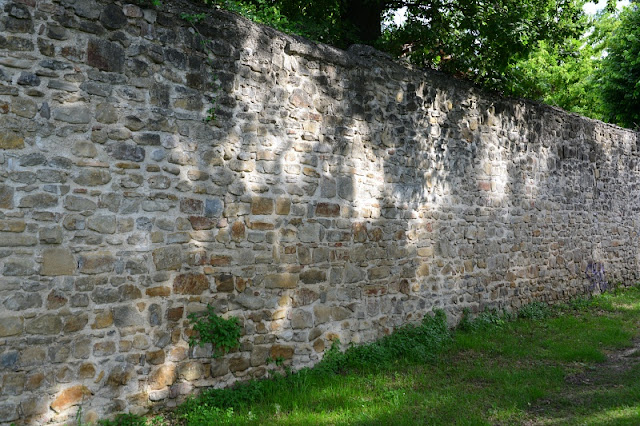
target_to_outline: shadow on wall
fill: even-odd
[[[226,386],[240,379],[267,377],[266,359],[282,358],[294,369],[314,364],[337,338],[344,344],[370,341],[440,308],[454,321],[462,309],[511,308],[540,299],[552,301],[590,290],[584,272],[588,262],[604,263],[614,279],[635,279],[638,268],[633,209],[637,185],[625,192],[619,182],[636,182],[637,135],[529,103],[500,99],[444,76],[408,70],[369,48],[355,45],[348,53],[264,29],[225,12],[213,11],[196,31],[171,15],[105,4],[91,20],[79,3],[57,10],[50,34],[64,34],[76,25],[99,22],[110,31],[100,36],[64,37],[56,49],[81,72],[62,61],[39,62],[80,80],[84,66],[89,80],[49,99],[57,125],[45,119],[29,154],[6,160],[11,179],[23,185],[28,167],[58,167],[74,182],[52,197],[17,188],[18,207],[38,229],[40,241],[60,247],[37,246],[40,280],[6,280],[4,306],[11,311],[24,310],[30,337],[9,339],[1,352],[4,393],[18,400],[23,417],[63,420],[82,406],[93,418],[119,411],[143,412],[156,403],[171,407],[204,386]],[[240,317],[244,332],[239,348],[224,358],[211,359],[211,347],[189,348],[188,314],[204,310],[211,303],[220,314]],[[42,203],[52,206],[52,218],[62,223],[59,234],[36,225],[45,215]],[[47,158],[38,151],[71,152],[74,159]],[[46,310],[36,303],[29,305],[27,293],[46,296]],[[2,271],[22,271],[11,253]],[[124,9],[138,25],[125,27]],[[121,62],[103,59],[120,51]],[[45,387],[49,397],[36,399]],[[87,114],[87,123],[72,122]]]

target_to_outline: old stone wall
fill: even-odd
[[[153,406],[174,406],[196,389],[266,375],[266,358],[282,357],[294,368],[315,364],[336,337],[344,343],[370,341],[440,308],[454,321],[463,309],[512,309],[535,300],[553,301],[593,291],[616,282],[631,283],[639,277],[638,216],[640,205],[639,137],[636,133],[524,101],[505,100],[445,76],[409,69],[364,46],[345,52],[284,35],[223,12],[211,12],[195,30],[167,5],[160,11],[130,4],[84,0],[0,0],[0,422],[64,422],[81,407],[87,421],[119,411],[143,412]],[[187,314],[205,309],[211,303],[221,314],[239,316],[244,329],[239,349],[224,357],[212,360],[210,347],[189,349]]]

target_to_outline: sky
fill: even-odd
[[[606,5],[606,0],[601,0],[597,3],[587,3],[583,8],[586,13],[592,15],[603,9]],[[405,19],[406,7],[397,10],[394,15],[393,20],[398,26],[403,23]],[[618,0],[618,8],[621,8],[629,4],[629,0]]]
[[[589,3],[585,5],[583,9],[587,13],[591,15],[593,15],[600,10],[602,10],[606,5],[606,0],[600,0],[597,4],[593,3]],[[629,4],[629,0],[622,0],[618,1],[618,8],[621,8]]]

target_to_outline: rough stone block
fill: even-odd
[[[185,294],[198,295],[209,289],[209,281],[206,275],[190,273],[188,274],[183,274],[179,275],[174,279],[173,286],[173,292],[176,294]]]
[[[89,40],[87,50],[87,64],[104,71],[113,72],[122,72],[125,61],[125,54],[124,49],[114,42],[110,42],[102,39],[93,38]]]
[[[76,269],[76,262],[70,250],[65,248],[50,248],[43,251],[43,261],[40,274],[46,276],[72,275]]]
[[[15,191],[12,187],[5,185],[0,185],[0,209],[12,209],[14,205],[14,195]]]
[[[269,274],[265,276],[263,281],[265,288],[277,288],[290,289],[294,288],[298,285],[299,279],[299,275],[290,273],[281,273],[277,274]]]
[[[62,319],[58,315],[52,314],[45,314],[27,322],[25,325],[25,331],[30,334],[43,335],[53,335],[57,334],[61,332],[63,327]]]
[[[253,197],[251,205],[251,215],[269,215],[273,213],[274,209],[274,200],[270,198],[260,197]]]
[[[24,138],[18,134],[12,131],[0,130],[0,149],[20,149],[24,148]]]
[[[112,272],[115,266],[116,258],[111,252],[95,252],[93,253],[83,253],[78,258],[78,271],[85,274],[96,274]]]
[[[0,337],[6,337],[18,335],[22,334],[23,328],[23,319],[20,317],[4,317],[0,319]]]
[[[60,392],[53,402],[51,403],[50,407],[54,412],[59,413],[73,406],[81,403],[92,396],[92,392],[88,388],[83,385],[77,385],[67,388]]]

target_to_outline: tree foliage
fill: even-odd
[[[400,57],[405,57],[420,66],[442,70],[512,96],[525,97],[541,101],[592,117],[631,127],[640,123],[640,13],[636,2],[620,14],[615,0],[608,0],[606,10],[593,17],[586,16],[583,10],[584,3],[597,3],[594,0],[245,0],[191,0],[236,12],[257,22],[269,25],[280,30],[343,48],[355,43],[365,43]],[[406,20],[400,24],[394,24],[390,18],[398,8],[406,8]]]
[[[608,119],[626,127],[640,129],[640,5],[634,3],[622,11],[620,15],[619,24],[613,31],[607,42],[607,55],[602,61],[602,67],[600,80],[602,87],[602,93]]]

